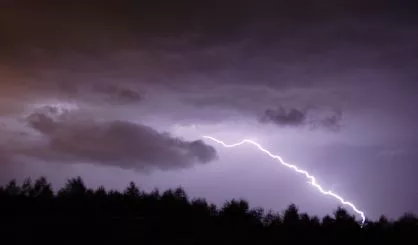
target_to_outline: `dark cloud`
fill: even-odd
[[[45,148],[29,153],[23,153],[45,160],[69,161],[70,163],[83,162],[113,166],[144,171],[159,169],[165,170],[182,168],[190,166],[196,163],[206,163],[216,159],[216,152],[214,148],[205,144],[202,140],[188,141],[173,137],[167,133],[161,133],[147,126],[131,122],[123,121],[72,120],[69,118],[63,119],[65,114],[54,117],[42,112],[35,112],[27,117],[28,124],[36,130],[43,134],[46,139]]]
[[[206,51],[212,47],[216,48],[245,41],[250,43],[243,52],[233,54],[222,62],[217,62],[214,56],[223,55],[212,52],[203,59],[194,59],[186,64],[196,69],[218,69],[227,64],[237,68],[233,61],[242,60],[241,66],[251,65],[247,59],[252,56],[257,56],[257,61],[263,61],[268,52],[274,56],[278,55],[290,63],[302,55],[307,54],[314,58],[318,53],[348,47],[359,49],[372,46],[389,45],[391,49],[396,40],[394,33],[387,33],[395,27],[389,23],[410,23],[417,20],[412,8],[417,5],[411,2],[395,4],[391,1],[370,1],[366,4],[362,1],[328,1],[314,2],[306,0],[292,1],[265,1],[258,3],[251,1],[211,1],[206,3],[191,1],[177,1],[171,4],[166,1],[140,2],[123,0],[104,3],[99,6],[88,1],[33,2],[29,1],[3,1],[0,6],[0,32],[3,37],[0,41],[1,59],[7,59],[9,66],[11,60],[19,59],[27,64],[41,63],[50,60],[54,61],[64,53],[66,65],[83,58],[80,54],[99,60],[115,51],[138,50],[148,50],[152,54],[146,62],[150,64],[161,62],[159,55],[164,52],[186,54],[195,51]],[[374,22],[383,23],[380,28],[373,25]],[[180,63],[170,65],[183,68]],[[90,62],[89,66],[101,67]],[[139,69],[138,63],[132,63]],[[304,42],[305,37],[310,41]]]
[[[95,92],[103,93],[105,95],[105,99],[108,99],[110,102],[123,103],[139,102],[141,99],[140,93],[132,89],[121,86],[110,84],[99,84],[93,87],[94,91]]]
[[[305,124],[306,120],[306,117],[305,112],[303,112],[297,109],[292,108],[290,109],[286,109],[280,106],[277,110],[267,109],[261,119],[261,122],[271,122],[276,124],[280,126],[299,126]]]
[[[341,123],[342,119],[342,112],[340,111],[338,111],[333,114],[334,115],[327,116],[317,121],[312,122],[311,126],[312,126],[313,129],[322,127],[330,130],[335,132],[339,131],[342,127]]]
[[[342,111],[335,111],[330,115],[324,115],[318,110],[313,109],[313,108],[302,110],[294,108],[287,108],[280,106],[276,110],[270,109],[265,110],[264,114],[259,119],[260,122],[265,123],[273,123],[276,125],[285,127],[286,126],[297,127],[308,126],[312,129],[316,129],[323,128],[332,131],[336,132],[341,129]]]
[[[104,78],[113,78],[111,88],[98,88],[98,92],[102,91],[111,102],[131,102],[140,100],[142,94],[133,86],[118,86],[122,77],[134,84],[163,84],[171,89],[190,88],[196,80],[202,88],[209,83],[222,84],[258,84],[281,89],[291,87],[305,87],[337,79],[348,82],[360,81],[365,69],[374,69],[369,73],[391,75],[397,73],[405,76],[412,73],[415,77],[417,29],[412,25],[417,19],[412,10],[413,2],[394,3],[389,1],[373,1],[366,4],[362,1],[327,1],[315,2],[304,0],[294,1],[265,1],[258,3],[251,1],[212,1],[205,3],[190,1],[177,1],[171,4],[166,1],[141,2],[124,0],[108,2],[99,6],[89,1],[43,1],[34,3],[30,1],[3,1],[0,10],[0,48],[0,64],[10,68],[13,84],[17,83],[15,77],[24,73],[31,78],[47,69],[49,74],[54,73],[51,84],[47,84],[45,77],[28,83],[27,90],[43,86],[49,89],[58,83],[63,83],[67,92],[76,88],[78,84],[103,83]],[[373,75],[365,78],[377,80]]]

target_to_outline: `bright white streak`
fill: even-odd
[[[203,136],[203,138],[209,139],[217,143],[222,145],[227,148],[230,148],[242,145],[246,143],[256,146],[258,149],[272,158],[279,161],[280,164],[286,167],[291,169],[300,174],[302,174],[308,179],[309,179],[308,183],[312,185],[324,195],[331,196],[338,200],[341,204],[349,206],[356,213],[361,216],[362,220],[361,225],[363,225],[365,221],[365,216],[364,212],[360,210],[352,203],[343,199],[343,198],[330,190],[326,191],[316,182],[316,178],[310,174],[305,170],[301,169],[294,165],[285,162],[280,156],[272,154],[272,153],[264,148],[259,144],[249,139],[245,139],[237,143],[231,144],[227,144],[222,141],[210,136]]]

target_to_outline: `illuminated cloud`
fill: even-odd
[[[162,133],[148,126],[126,121],[115,120],[111,121],[102,121],[89,118],[79,118],[76,112],[58,110],[55,106],[48,106],[25,117],[28,125],[40,133],[40,136],[34,137],[35,143],[20,141],[17,145],[10,144],[3,147],[8,149],[2,154],[8,154],[10,158],[21,155],[49,162],[65,162],[71,164],[79,162],[119,167],[125,169],[131,169],[140,171],[163,170],[186,168],[194,164],[210,162],[216,158],[216,152],[214,148],[206,144],[202,140],[189,141],[174,137],[167,133]]]

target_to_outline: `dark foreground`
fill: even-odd
[[[80,178],[70,180],[64,188],[54,193],[44,177],[33,182],[27,181],[20,186],[13,182],[0,189],[0,244],[110,244],[114,245],[119,244],[418,244],[418,218],[411,214],[407,214],[394,221],[388,221],[383,217],[377,222],[367,222],[362,229],[358,222],[343,209],[337,209],[332,217],[327,216],[322,219],[298,212],[295,206],[291,205],[281,215],[264,212],[258,209],[250,209],[247,202],[240,200],[231,200],[219,209],[202,199],[190,201],[182,189],[167,191],[161,194],[157,191],[150,193],[143,193],[133,183],[122,193],[115,191],[108,191],[103,188],[95,190],[87,189]]]

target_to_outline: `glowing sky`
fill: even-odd
[[[318,194],[303,178],[297,177],[248,146],[232,150],[201,140],[201,135],[210,135],[233,143],[248,137],[264,145],[287,161],[311,172],[322,185],[342,195],[375,219],[382,213],[393,218],[407,211],[418,212],[417,172],[418,120],[417,102],[418,28],[415,4],[405,1],[368,1],[367,5],[359,1],[301,1],[258,2],[244,1],[212,1],[206,4],[189,1],[147,4],[131,1],[119,1],[98,6],[77,1],[62,1],[58,4],[5,1],[0,2],[0,180],[3,184],[10,179],[44,175],[58,188],[69,177],[80,175],[91,188],[101,185],[111,188],[123,188],[131,179],[145,190],[183,186],[190,195],[204,197],[218,205],[231,198],[245,198],[254,206],[261,206],[267,209],[281,210],[291,203],[296,203],[301,210],[320,215],[332,212],[339,205],[336,201]]]

